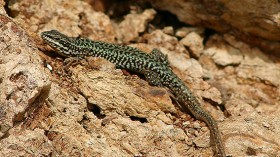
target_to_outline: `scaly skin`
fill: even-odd
[[[138,49],[127,46],[123,46],[97,41],[93,41],[88,39],[80,38],[69,37],[55,30],[42,32],[41,36],[49,45],[57,51],[57,53],[65,57],[72,57],[83,58],[87,56],[102,57],[115,64],[117,68],[125,69],[139,73],[144,74],[148,82],[152,85],[163,86],[167,87],[179,102],[187,107],[196,118],[202,120],[209,126],[210,132],[215,144],[216,155],[221,156],[226,156],[218,127],[216,122],[210,114],[203,110],[198,101],[193,95],[187,86],[181,81],[179,77],[174,74],[168,64],[167,56],[160,52],[159,50],[155,49],[149,54],[143,52]]]

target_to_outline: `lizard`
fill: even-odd
[[[41,38],[60,55],[66,57],[75,57],[79,59],[82,59],[88,56],[98,57],[102,57],[116,65],[116,68],[124,69],[135,72],[141,74],[145,76],[146,80],[150,85],[159,86],[163,86],[169,89],[179,103],[184,105],[192,114],[196,119],[204,121],[207,125],[210,131],[210,136],[213,140],[214,145],[215,143],[214,150],[217,156],[226,156],[224,147],[219,129],[217,123],[211,115],[202,108],[197,99],[190,90],[178,76],[173,72],[166,55],[157,49],[153,49],[149,54],[144,52],[139,49],[132,47],[98,41],[94,41],[86,38],[74,37],[70,37],[55,30],[51,30],[49,31],[45,31],[41,33]]]

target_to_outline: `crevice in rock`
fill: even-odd
[[[90,131],[87,126],[87,124],[90,120],[89,121],[89,117],[86,117],[88,116],[84,114],[82,119],[79,121],[78,122],[83,128],[89,132],[90,132]]]
[[[210,38],[212,35],[216,34],[216,31],[212,29],[205,29],[204,32],[205,38],[204,36],[203,45],[205,46],[207,42]]]
[[[102,113],[102,111],[98,105],[96,104],[90,103],[88,99],[84,94],[85,93],[79,92],[80,95],[85,98],[86,102],[87,102],[87,106],[88,110],[94,114],[98,119],[102,119],[106,117],[106,115]]]
[[[148,122],[146,118],[142,118],[134,116],[130,116],[129,118],[133,121],[138,121],[142,123],[147,123]]]
[[[257,154],[257,153],[256,149],[249,147],[248,147],[246,151],[246,154],[250,156],[256,156]]]
[[[212,100],[207,98],[203,98],[203,100],[209,103],[213,106],[219,106],[219,107],[223,113],[224,112],[226,111],[226,110],[224,106],[224,104],[219,104],[216,102]]]
[[[175,15],[167,11],[163,11],[157,10],[156,9],[157,13],[155,17],[150,23],[154,26],[156,26],[156,28],[161,29],[167,26],[172,26],[174,29],[175,30],[184,26],[190,26],[180,21],[179,20]],[[170,25],[171,24],[173,25]]]
[[[5,3],[4,8],[8,16],[12,17],[12,18],[16,17],[19,13],[20,12],[12,12],[12,11],[9,7],[9,5],[12,5],[10,4],[14,2],[9,0],[4,0]]]
[[[9,131],[11,129],[7,130],[3,136],[1,138],[0,136],[0,140],[2,140],[10,136]]]
[[[195,55],[191,48],[187,46],[185,46],[185,48],[189,53],[190,58],[193,58],[197,60],[200,58],[196,56]]]
[[[203,98],[203,100],[209,103],[213,106],[220,106],[218,103],[208,98]]]
[[[90,112],[91,111],[98,119],[102,119],[106,117],[106,115],[102,113],[100,107],[99,106],[95,104],[87,103],[88,105],[87,106]]]

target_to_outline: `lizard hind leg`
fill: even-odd
[[[160,74],[155,73],[157,72],[145,70],[143,73],[144,74],[147,81],[150,85],[158,86],[162,86],[161,81],[159,75]]]
[[[167,58],[167,55],[163,54],[159,49],[154,48],[151,52],[150,55],[152,58],[163,63],[164,65],[169,66],[169,62]]]

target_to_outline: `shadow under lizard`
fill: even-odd
[[[149,84],[159,86],[164,86],[168,88],[174,96],[177,101],[181,104],[185,105],[192,114],[198,119],[203,121],[209,126],[211,138],[214,140],[216,155],[219,156],[226,156],[217,123],[210,114],[203,110],[198,101],[193,95],[189,89],[181,80],[177,75],[173,73],[166,56],[162,52],[157,49],[153,49],[151,53],[148,54],[136,48],[107,43],[99,41],[93,41],[88,39],[82,38],[69,37],[55,30],[51,30],[40,33],[43,40],[56,50],[57,53],[65,57],[76,57],[81,59],[88,56],[101,57],[115,64],[117,68],[125,69],[139,73],[144,75]]]

